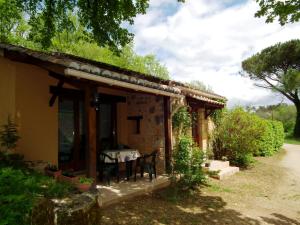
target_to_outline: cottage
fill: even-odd
[[[135,149],[141,154],[148,153],[154,150],[159,150],[158,165],[158,173],[164,173],[169,166],[172,153],[172,128],[171,117],[181,104],[188,104],[193,112],[197,114],[197,120],[193,122],[192,133],[195,140],[204,150],[207,146],[209,126],[209,116],[212,111],[224,107],[225,97],[192,89],[180,83],[162,79],[71,55],[59,53],[47,53],[7,44],[0,44],[0,125],[6,123],[8,115],[12,116],[18,125],[21,138],[18,145],[17,151],[25,156],[25,160],[50,162],[64,170],[71,169],[84,172],[91,177],[97,178],[97,156],[101,151],[119,149]]]

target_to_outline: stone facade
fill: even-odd
[[[165,173],[165,144],[164,121],[163,97],[159,96],[143,94],[129,94],[127,99],[128,109],[128,116],[141,116],[143,117],[140,123],[140,134],[136,133],[136,121],[129,121],[128,128],[128,142],[130,147],[139,149],[141,153],[150,153],[155,150],[159,150],[158,161],[158,165],[157,167],[158,173]]]

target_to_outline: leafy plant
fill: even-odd
[[[94,180],[93,178],[81,177],[79,179],[79,183],[84,184],[91,184],[95,181]]]
[[[175,151],[173,157],[173,174],[175,177],[179,174],[181,177],[181,182],[183,182],[186,187],[191,188],[195,187],[195,186],[205,182],[205,177],[204,173],[202,169],[203,157],[204,155],[202,150],[195,144],[190,136],[184,136],[180,137]]]
[[[246,112],[241,108],[237,108],[227,112],[221,119],[219,124],[214,131],[213,136],[213,145],[214,155],[216,159],[222,159],[222,157],[226,156],[230,162],[239,166],[249,166],[252,161],[251,158],[254,152],[258,152],[259,147],[258,140],[261,136],[264,130],[261,127],[260,118],[256,116]]]
[[[223,157],[227,157],[230,162],[239,166],[246,167],[250,166],[254,162],[253,155],[262,156],[269,156],[274,154],[283,144],[284,133],[283,126],[281,122],[262,119],[255,114],[247,112],[241,108],[235,108],[234,110],[228,111],[221,117],[213,135],[213,146],[214,156],[218,159],[222,160]]]
[[[1,146],[6,148],[4,149],[6,150],[13,150],[17,145],[17,143],[20,138],[20,137],[18,134],[17,126],[11,119],[9,115],[7,122],[7,124],[3,125],[1,130],[0,133],[0,138]]]
[[[21,169],[20,168],[6,167],[0,167],[0,224],[14,225],[15,224],[24,224],[22,225],[30,224],[30,217],[31,211],[36,201],[41,197],[46,197],[51,198],[62,197],[70,194],[74,190],[72,186],[68,184],[62,183],[58,183],[53,179],[33,171],[26,168],[25,167]]]

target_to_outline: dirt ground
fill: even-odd
[[[221,225],[226,224],[238,225],[251,224],[260,225],[264,224],[283,225],[300,225],[300,146],[292,145],[284,145],[285,150],[274,156],[269,158],[258,158],[257,162],[253,168],[239,173],[224,181],[210,180],[210,185],[206,187],[202,187],[198,190],[192,193],[185,193],[181,191],[175,194],[178,190],[169,188],[155,193],[151,195],[139,197],[101,210],[102,219],[101,224],[141,224],[145,225],[152,224],[183,224],[187,225],[192,224],[198,225],[203,224],[208,225],[212,224]]]

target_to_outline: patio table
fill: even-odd
[[[132,175],[132,162],[134,161],[141,156],[140,152],[138,150],[134,149],[125,149],[121,150],[105,150],[102,152],[112,157],[113,158],[117,158],[118,160],[118,162],[125,162],[126,164],[126,174],[127,180],[129,180],[131,175]],[[105,163],[112,163],[112,161],[108,158],[106,156]]]

